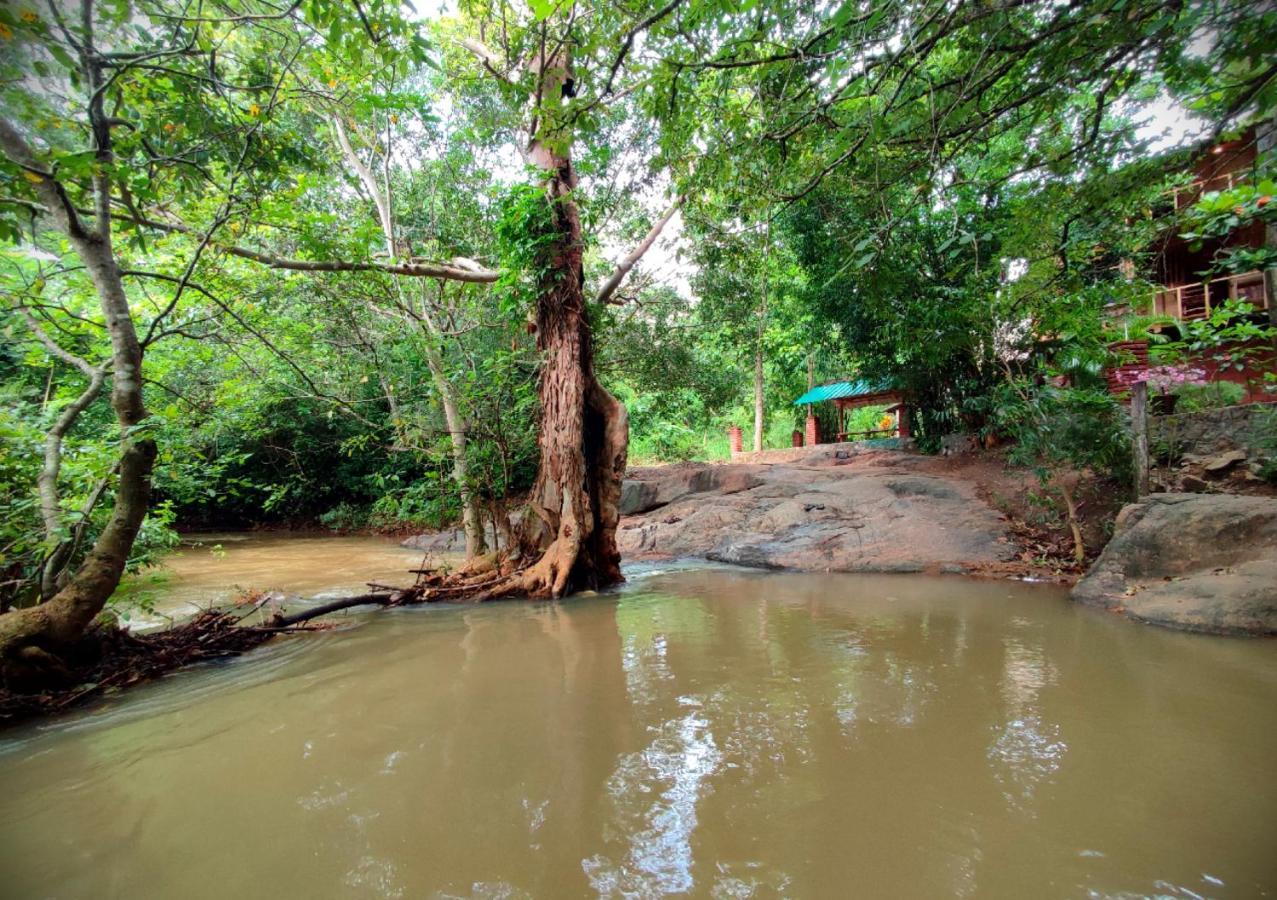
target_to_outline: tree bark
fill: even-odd
[[[575,197],[576,178],[570,156],[570,135],[556,126],[562,87],[570,73],[567,47],[538,62],[543,126],[528,146],[527,160],[542,171],[551,217],[535,314],[538,348],[544,355],[539,387],[540,417],[538,473],[528,502],[532,513],[522,522],[520,543],[523,554],[540,553],[539,558],[522,572],[516,589],[532,596],[558,597],[577,590],[601,588],[622,581],[616,538],[620,496],[628,449],[628,417],[624,406],[605,390],[594,373],[592,334],[586,306],[583,280],[581,220]]]
[[[469,480],[467,460],[467,435],[468,425],[458,406],[452,384],[447,377],[442,358],[436,346],[432,343],[427,346],[425,354],[427,363],[440,396],[452,449],[452,476],[461,497],[466,559],[473,560],[486,551],[486,544],[479,507],[479,500]],[[431,317],[427,313],[423,319],[430,334],[428,340],[437,341],[441,337]]]
[[[142,351],[113,249],[110,213],[110,172],[113,162],[110,129],[101,101],[102,74],[93,45],[93,12],[90,0],[83,0],[82,59],[87,89],[90,93],[89,122],[93,136],[96,167],[93,182],[95,213],[92,229],[85,227],[53,173],[38,163],[24,137],[6,120],[0,120],[0,148],[12,161],[38,178],[35,186],[60,229],[66,233],[84,265],[98,295],[112,350],[111,404],[121,429],[119,477],[112,514],[83,563],[53,597],[39,606],[5,613],[0,619],[0,679],[7,684],[38,680],[56,665],[56,653],[82,636],[116,588],[149,505],[152,472],[157,451],[154,441],[135,432],[147,415],[142,396]]]
[[[764,362],[760,336],[760,343],[756,347],[754,357],[754,424],[753,447],[754,452],[761,452],[763,448],[765,410],[764,405]]]
[[[769,296],[769,291],[770,239],[770,218],[765,226],[765,252],[760,305],[756,329],[756,339],[754,359],[754,434],[753,449],[755,453],[763,451],[765,419],[765,395],[764,351],[763,344],[767,323]]]
[[[1130,409],[1132,421],[1132,442],[1133,468],[1136,500],[1142,500],[1149,492],[1149,450],[1147,409],[1148,389],[1147,382],[1140,381],[1132,385]]]
[[[81,371],[90,380],[85,389],[61,411],[45,436],[42,467],[37,477],[37,490],[47,552],[42,568],[39,588],[41,601],[49,599],[64,582],[64,569],[71,556],[71,543],[62,533],[62,511],[58,482],[61,470],[63,440],[80,416],[99,396],[106,380],[106,366],[91,366],[87,361],[65,350],[48,335],[28,310],[19,307],[19,313],[37,339],[55,357]],[[45,399],[46,405],[52,385],[53,371],[51,367]]]
[[[1262,121],[1257,128],[1257,148],[1260,164],[1268,164],[1277,163],[1277,112]],[[1271,325],[1277,326],[1277,266],[1271,265],[1265,268],[1263,275],[1269,321]],[[1264,240],[1264,247],[1271,251],[1277,251],[1277,222],[1270,222],[1265,225]]]
[[[93,371],[88,385],[82,393],[63,410],[47,434],[45,440],[43,466],[37,478],[37,486],[45,535],[49,550],[41,577],[40,591],[42,601],[51,598],[58,587],[65,563],[61,530],[61,506],[58,482],[61,469],[63,439],[82,412],[98,398],[105,381],[105,370],[100,368]]]

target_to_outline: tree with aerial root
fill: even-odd
[[[606,587],[622,580],[616,537],[622,481],[627,462],[628,418],[625,407],[602,386],[594,370],[593,339],[584,284],[582,223],[576,197],[577,182],[571,155],[571,113],[566,102],[572,93],[571,45],[563,39],[555,51],[534,55],[526,69],[536,89],[525,161],[539,173],[549,212],[541,240],[534,322],[538,348],[543,356],[539,384],[539,468],[513,547],[449,575],[430,578],[424,582],[428,598],[482,600],[516,596],[553,599],[575,591]],[[642,255],[649,249],[682,201],[677,199],[595,295],[595,303],[606,303]],[[476,41],[466,41],[467,48],[499,78],[510,79],[492,51]]]

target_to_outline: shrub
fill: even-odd
[[[1178,396],[1177,412],[1193,412],[1230,406],[1240,403],[1245,395],[1245,389],[1240,385],[1233,382],[1217,381],[1204,384],[1187,384],[1177,389],[1174,393]]]

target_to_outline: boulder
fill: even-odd
[[[465,535],[462,529],[457,528],[419,534],[411,536],[401,542],[401,546],[427,553],[465,553]]]
[[[1191,475],[1184,475],[1180,478],[1179,487],[1182,492],[1197,493],[1209,492],[1212,489],[1210,483],[1198,477]]]
[[[1205,472],[1214,474],[1223,472],[1240,462],[1244,462],[1247,458],[1246,452],[1241,450],[1233,450],[1210,457],[1203,462],[1203,468]]]
[[[658,493],[656,484],[649,481],[642,481],[631,479],[624,479],[622,486],[622,491],[619,503],[619,511],[622,516],[645,512],[656,506]]]
[[[1277,634],[1277,499],[1223,494],[1154,494],[1139,503],[1126,506],[1117,518],[1114,536],[1085,577],[1073,590],[1074,600],[1120,612],[1138,620],[1185,630],[1224,634]]]
[[[687,463],[683,464],[634,469],[623,483],[619,510],[622,516],[641,514],[667,505],[690,495],[707,493],[730,494],[749,489],[761,483],[761,475],[767,466],[743,464],[716,465]]]

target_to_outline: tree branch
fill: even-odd
[[[62,185],[51,172],[41,167],[36,161],[33,150],[14,125],[6,118],[0,117],[0,150],[29,175],[35,190],[43,201],[46,208],[72,240],[83,241],[89,236],[79,215]]]
[[[601,304],[608,303],[628,274],[654,243],[670,220],[685,201],[685,197],[679,196],[657,221],[642,240],[618,265],[613,273],[601,287],[595,298],[595,302]]]
[[[683,0],[672,0],[668,4],[651,15],[627,31],[619,51],[610,68],[607,80],[602,95],[606,96],[612,93],[614,80],[625,59],[632,47],[633,42],[636,36],[669,15]]]
[[[388,263],[336,260],[313,261],[284,258],[228,244],[212,243],[214,247],[228,254],[259,263],[275,269],[310,272],[357,272],[374,271],[413,277],[430,277],[470,283],[494,283],[501,277],[501,271],[484,268],[467,259],[457,257],[446,263],[411,260],[400,263]],[[196,234],[195,230],[186,225],[130,215],[118,214],[114,218],[168,233]]]
[[[501,70],[501,60],[497,54],[480,41],[469,38],[461,40],[460,45],[478,58],[488,72],[500,81],[510,86],[516,86],[516,81],[509,74]]]

